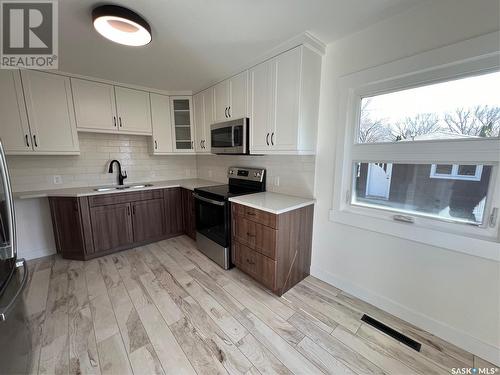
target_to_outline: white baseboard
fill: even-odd
[[[328,283],[389,313],[437,336],[498,366],[500,366],[500,348],[484,342],[458,329],[451,327],[445,323],[434,319],[400,304],[397,302],[358,286],[329,272],[311,265],[311,275]]]
[[[39,249],[35,250],[29,251],[20,250],[18,253],[18,258],[23,258],[27,260],[35,259],[52,255],[56,254],[56,250],[54,249]]]

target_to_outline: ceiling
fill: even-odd
[[[93,0],[59,0],[59,67],[61,71],[165,90],[201,90],[214,82],[225,78],[285,41],[307,30],[326,44],[408,9],[424,0],[122,0],[114,3],[132,9],[147,19],[152,28],[152,43],[143,47],[130,47],[118,45],[103,38],[92,28],[91,11],[98,4]]]

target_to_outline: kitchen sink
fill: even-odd
[[[111,191],[116,190],[137,189],[154,186],[152,185],[154,184],[135,184],[131,185],[114,186],[110,187],[103,187],[95,188],[94,191],[101,192]]]

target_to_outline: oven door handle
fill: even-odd
[[[223,206],[227,203],[219,201],[218,201],[211,199],[203,197],[195,193],[193,193],[193,197],[196,199],[198,199],[205,202],[220,206]]]

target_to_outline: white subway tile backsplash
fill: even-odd
[[[197,173],[196,162],[196,157],[187,155],[175,156],[154,156],[149,154],[149,148],[150,138],[143,136],[104,134],[79,133],[79,140],[81,152],[79,156],[42,156],[36,155],[8,156],[7,159],[14,192],[82,186],[116,184],[116,172],[112,175],[108,173],[109,162],[113,159],[119,160],[129,176],[126,182],[136,182],[171,179],[180,179],[188,176],[195,177]],[[63,184],[54,184],[54,175],[61,175]]]
[[[83,133],[79,133],[80,156],[41,156],[37,155],[7,156],[14,191],[25,191],[84,186],[108,185],[116,183],[116,173],[108,174],[109,162],[113,159],[119,160],[129,176],[126,182],[144,182],[157,180],[191,178],[195,177],[227,183],[227,169],[231,166],[246,166],[267,168],[267,190],[312,198],[314,190],[315,156],[290,156],[286,155],[266,156],[256,156],[206,155],[152,156],[149,152],[150,137],[141,136]],[[62,184],[54,184],[54,175],[62,176]],[[279,186],[275,185],[279,177]]]
[[[266,168],[267,174],[266,190],[280,193],[305,197],[313,197],[314,191],[315,156],[273,155],[259,156],[239,155],[241,156],[225,155],[197,155],[197,162],[198,178],[218,181],[222,183],[227,182],[227,169],[232,166],[242,166]],[[279,186],[275,186],[276,177],[279,177]]]

